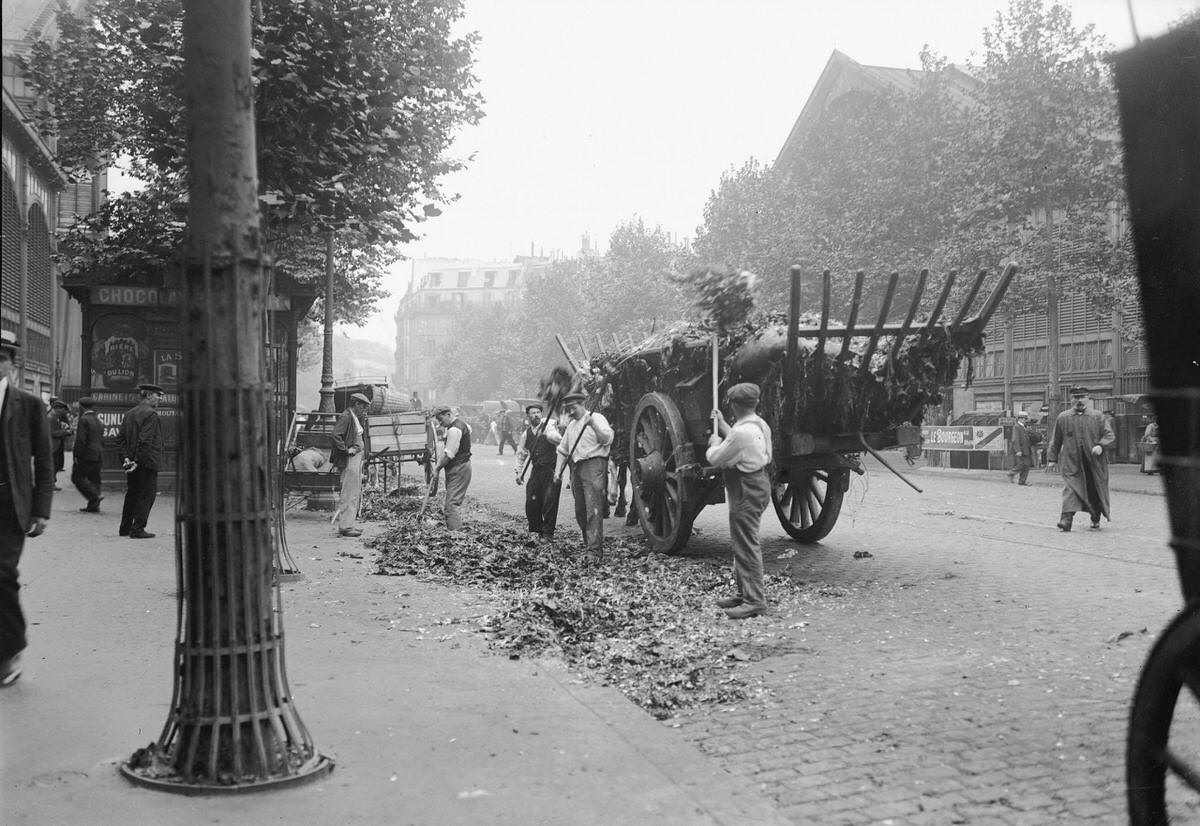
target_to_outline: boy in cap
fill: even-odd
[[[455,417],[449,406],[439,406],[433,410],[433,415],[445,432],[442,451],[435,468],[432,483],[435,492],[439,471],[445,469],[445,488],[444,513],[446,528],[453,531],[462,530],[462,519],[460,510],[472,477],[471,454],[471,431],[469,425],[460,417]]]
[[[123,468],[126,474],[127,485],[118,535],[138,539],[154,538],[155,534],[146,531],[148,518],[156,497],[158,472],[162,459],[162,440],[161,421],[156,411],[165,393],[160,386],[147,383],[138,385],[141,401],[123,416],[121,428],[121,437],[123,448]]]
[[[600,412],[589,412],[584,405],[585,395],[580,392],[569,392],[562,399],[566,414],[570,417],[558,446],[553,482],[560,483],[563,470],[568,463],[571,467],[571,487],[574,499],[576,520],[583,534],[587,554],[591,561],[600,562],[603,558],[603,513],[607,503],[606,480],[608,460],[614,433],[606,418]]]
[[[371,401],[361,393],[355,393],[350,396],[350,403],[336,421],[332,434],[331,462],[341,473],[338,505],[331,519],[341,537],[359,537],[363,532],[355,525],[361,501],[363,456],[369,452],[369,437],[366,425],[366,411]]]
[[[1064,532],[1071,531],[1074,512],[1087,511],[1091,517],[1091,529],[1099,530],[1101,514],[1111,521],[1109,510],[1108,469],[1104,448],[1115,441],[1115,433],[1099,412],[1088,408],[1089,390],[1079,386],[1070,388],[1072,407],[1059,414],[1055,421],[1047,455],[1047,469],[1053,472],[1061,459],[1064,485],[1062,498],[1062,512],[1057,527]]]
[[[529,478],[526,487],[525,510],[529,533],[533,536],[551,540],[555,531],[562,483],[553,481],[557,451],[562,438],[551,416],[542,428],[543,404],[536,402],[526,406],[526,417],[527,423],[519,443],[514,468],[517,475],[516,483],[521,484],[527,461],[529,465]]]
[[[44,531],[50,516],[54,484],[53,462],[48,423],[42,401],[37,396],[17,388],[14,363],[19,344],[9,332],[0,334],[0,688],[13,684],[21,674],[20,653],[26,646],[26,624],[19,600],[19,578],[18,567],[26,537],[37,537]]]
[[[1027,428],[1028,420],[1028,413],[1021,410],[1018,414],[1016,423],[1012,427],[1010,445],[1014,458],[1014,465],[1007,474],[1010,482],[1016,482],[1023,486],[1031,486],[1027,481],[1028,474],[1032,464],[1032,442]]]
[[[94,410],[94,399],[85,396],[78,401],[81,412],[77,425],[75,441],[73,449],[73,462],[71,481],[80,493],[88,501],[86,507],[79,509],[83,512],[99,513],[99,504],[103,497],[101,493],[101,479],[103,436],[103,426]]]
[[[762,514],[770,502],[771,488],[768,467],[772,460],[772,436],[770,426],[755,413],[760,395],[759,387],[751,383],[739,383],[728,389],[727,398],[736,420],[730,427],[719,410],[714,410],[715,432],[710,436],[706,459],[712,465],[722,469],[734,561],[734,575],[738,595],[718,600],[717,604],[731,619],[742,619],[765,613],[767,609],[759,531]]]
[[[66,438],[70,435],[72,428],[69,406],[59,398],[52,396],[49,403],[49,410],[47,415],[49,423],[55,469],[55,491],[61,490],[57,482],[57,475],[65,468],[65,448]]]

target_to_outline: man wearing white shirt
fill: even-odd
[[[608,458],[614,433],[606,418],[600,412],[589,412],[583,404],[586,397],[583,393],[573,392],[563,397],[564,409],[570,418],[557,449],[556,465],[553,481],[560,482],[564,466],[571,465],[571,485],[575,506],[576,519],[583,534],[586,553],[591,561],[600,562],[603,558],[603,513],[606,502],[606,475]]]
[[[741,619],[765,613],[767,609],[763,577],[763,567],[759,535],[761,516],[770,501],[771,488],[768,467],[772,459],[772,438],[770,426],[755,413],[761,392],[758,386],[750,383],[739,383],[730,388],[726,396],[736,419],[731,427],[717,409],[713,413],[717,429],[710,438],[706,458],[709,464],[722,469],[727,501],[737,595],[719,600],[717,604],[730,618]]]
[[[445,468],[445,486],[444,512],[446,528],[452,531],[462,530],[461,508],[472,477],[471,456],[472,444],[470,426],[460,417],[455,417],[450,407],[440,406],[433,411],[433,415],[445,431],[443,450],[434,472],[433,485],[436,486],[438,473]]]
[[[357,514],[361,503],[363,458],[369,448],[365,426],[367,409],[371,401],[363,394],[355,393],[350,396],[350,404],[337,420],[332,433],[332,443],[331,460],[334,467],[341,470],[340,488],[338,506],[331,520],[337,527],[339,535],[345,537],[358,537],[363,533],[356,525]]]

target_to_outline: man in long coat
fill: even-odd
[[[1099,529],[1101,515],[1110,520],[1108,481],[1108,467],[1104,448],[1115,441],[1115,433],[1099,412],[1088,408],[1089,390],[1084,387],[1071,387],[1072,407],[1060,414],[1055,422],[1047,456],[1048,469],[1053,471],[1061,460],[1064,483],[1061,517],[1057,525],[1061,531],[1070,531],[1075,511],[1086,511],[1091,516],[1091,529]]]
[[[123,447],[123,468],[126,474],[127,486],[118,534],[136,539],[152,539],[156,535],[146,530],[150,512],[156,499],[158,471],[162,462],[163,439],[160,419],[157,409],[165,393],[160,386],[147,383],[138,386],[141,402],[124,415],[121,427],[121,436]]]
[[[0,688],[13,684],[21,674],[20,653],[26,646],[26,624],[19,600],[19,564],[26,536],[36,537],[42,534],[50,517],[54,483],[53,457],[48,422],[43,404],[38,397],[17,387],[14,363],[19,344],[10,333],[0,333]]]
[[[1030,486],[1027,480],[1028,474],[1032,464],[1032,443],[1027,429],[1028,413],[1021,411],[1018,415],[1017,421],[1012,427],[1012,435],[1010,443],[1014,463],[1012,468],[1008,473],[1009,482],[1017,481],[1022,486]]]

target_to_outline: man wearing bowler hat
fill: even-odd
[[[738,594],[716,601],[731,619],[744,619],[767,611],[759,533],[762,513],[770,502],[771,488],[768,466],[772,460],[772,435],[770,426],[755,413],[760,396],[760,387],[751,383],[738,383],[728,390],[727,399],[736,420],[731,427],[719,410],[713,410],[715,426],[705,458],[711,465],[722,469],[734,561],[734,577]]]
[[[103,436],[103,426],[94,409],[94,399],[85,396],[78,401],[81,412],[76,428],[76,435],[73,450],[73,462],[71,480],[76,488],[87,501],[87,505],[79,510],[89,513],[100,513],[99,504],[103,497],[101,493],[101,479]]]
[[[517,483],[521,484],[528,464],[529,477],[526,487],[525,511],[530,535],[539,539],[552,540],[556,527],[561,487],[561,483],[553,480],[556,461],[557,446],[562,438],[552,418],[542,422],[543,404],[537,401],[526,406],[526,426],[519,442],[514,469],[517,475]]]
[[[1047,454],[1047,470],[1054,471],[1059,462],[1062,466],[1061,473],[1065,484],[1062,496],[1062,511],[1057,527],[1064,532],[1071,530],[1074,513],[1078,511],[1089,512],[1092,530],[1099,530],[1101,514],[1111,521],[1109,508],[1108,469],[1104,448],[1115,441],[1115,433],[1100,412],[1088,408],[1089,389],[1077,386],[1069,389],[1073,406],[1057,415]]]
[[[11,333],[0,331],[0,687],[12,686],[21,674],[20,653],[26,646],[26,624],[19,600],[19,576],[18,567],[26,537],[36,537],[42,534],[50,517],[54,483],[54,470],[49,426],[41,399],[18,388],[14,365],[19,345]]]
[[[369,455],[369,437],[366,412],[371,400],[361,393],[353,393],[350,398],[350,403],[335,423],[332,434],[331,464],[341,472],[339,500],[331,521],[336,525],[339,535],[345,537],[359,537],[363,532],[355,525],[361,501],[364,454]]]
[[[146,531],[148,518],[156,497],[158,472],[162,461],[163,442],[160,417],[156,411],[165,393],[159,385],[145,383],[138,386],[141,402],[124,415],[121,427],[121,438],[123,449],[123,469],[126,474],[127,486],[119,529],[119,535],[137,539],[153,538],[155,534]]]

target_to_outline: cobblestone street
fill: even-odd
[[[769,568],[810,586],[801,611],[784,618],[785,634],[765,634],[751,664],[769,690],[766,695],[730,708],[695,710],[669,721],[731,773],[759,787],[795,823],[993,824],[1124,823],[1123,763],[1127,708],[1142,663],[1155,637],[1181,605],[1162,496],[1115,491],[1113,518],[1100,532],[1055,530],[1059,490],[1050,484],[1025,489],[1006,484],[1002,474],[979,480],[918,470],[913,477],[926,491],[919,495],[875,464],[864,478],[854,478],[838,525],[822,544],[805,548],[786,539],[770,511],[764,518],[764,552]],[[487,454],[476,459],[475,497],[515,511],[520,502],[508,462]],[[722,558],[727,542],[724,505],[703,511],[687,555]],[[609,520],[609,531],[624,532],[623,520]],[[572,529],[566,506],[559,524]]]

